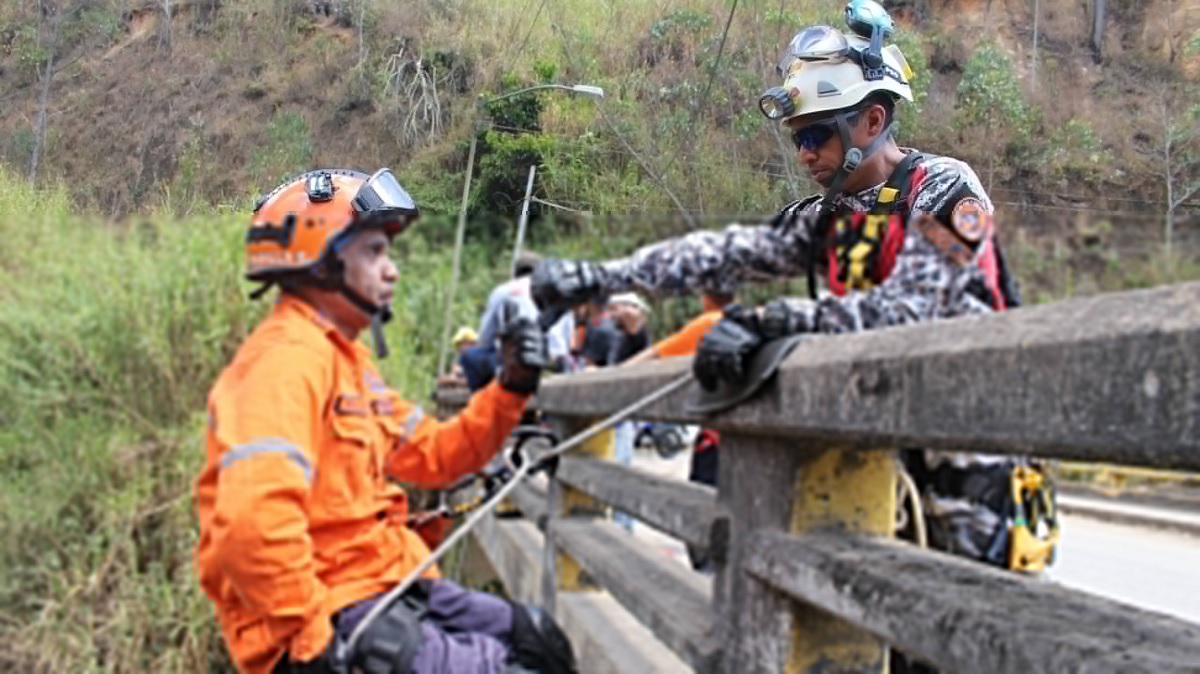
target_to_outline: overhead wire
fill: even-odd
[[[697,101],[707,101],[714,80],[719,69],[727,38],[738,4],[738,0],[733,1],[722,32],[716,56],[703,93]],[[664,174],[672,168],[682,149],[682,143],[675,148],[662,171]],[[693,119],[700,106],[693,104],[692,109]]]
[[[532,18],[529,22],[529,27],[516,52],[517,56],[523,53],[536,26],[541,14],[547,3],[547,0],[542,0]],[[515,61],[514,57],[511,61]]]
[[[1143,205],[1154,208],[1162,208],[1162,202],[1153,200],[1124,197],[1095,197],[1051,191],[1033,191],[1002,187],[988,189],[989,194],[1011,194],[1042,199],[1062,199],[1080,202],[1110,202]],[[1094,207],[1088,207],[992,199],[994,204],[1012,206],[1024,209],[1105,213],[1118,216],[1141,217],[1161,217],[1161,212],[1145,213],[1134,211],[1123,211]],[[787,167],[781,163],[761,161],[754,164],[761,168],[748,168],[736,166],[717,166],[710,162],[698,162],[690,161],[683,164],[694,167],[720,171],[724,173],[736,173],[786,179]],[[591,148],[590,152],[602,155],[636,157],[628,151],[617,148]],[[492,124],[492,128],[515,133],[537,133],[541,130]],[[1200,202],[1179,205],[1176,210],[1200,209]]]

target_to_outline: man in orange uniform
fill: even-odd
[[[476,394],[460,416],[444,423],[427,417],[386,386],[358,335],[370,327],[377,351],[384,353],[381,324],[387,320],[398,270],[389,258],[390,240],[419,217],[415,204],[386,168],[369,176],[349,169],[311,171],[283,184],[259,201],[246,240],[249,279],[263,283],[256,296],[276,284],[282,291],[273,312],[250,335],[212,389],[208,405],[207,462],[195,486],[201,534],[194,559],[203,588],[214,603],[227,646],[241,673],[365,671],[369,674],[427,674],[446,672],[575,672],[573,653],[562,632],[540,612],[437,579],[436,570],[366,627],[351,654],[339,648],[377,600],[430,554],[420,537],[404,526],[405,493],[388,478],[437,487],[484,465],[499,449],[537,387],[546,356],[544,336],[529,319],[511,320],[502,333],[502,371],[496,381]]]

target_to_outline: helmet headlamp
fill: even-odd
[[[792,97],[788,90],[780,86],[770,87],[760,98],[759,103],[761,112],[770,120],[781,120],[793,114],[797,110],[796,102]]]
[[[913,72],[897,46],[884,44],[885,39],[894,33],[896,26],[886,10],[877,0],[849,0],[845,7],[844,17],[850,31],[845,32],[829,25],[814,25],[803,29],[794,36],[776,63],[777,72],[783,81],[782,86],[769,87],[759,98],[759,109],[769,120],[782,121],[797,115],[809,103],[801,101],[801,96],[816,95],[814,100],[837,95],[841,85],[829,83],[817,76],[808,76],[803,69],[807,66],[833,66],[849,62],[856,64],[865,82],[887,82],[881,87],[911,100],[911,94],[906,92]],[[818,84],[816,93],[808,91]],[[832,109],[818,105],[817,110]]]

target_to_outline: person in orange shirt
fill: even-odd
[[[262,283],[254,297],[277,285],[281,294],[272,312],[253,331],[215,383],[208,400],[207,461],[194,486],[200,531],[194,562],[203,589],[214,604],[224,640],[240,673],[304,673],[431,674],[435,672],[576,672],[571,646],[553,621],[535,609],[464,589],[439,577],[436,568],[365,628],[352,653],[343,652],[349,635],[378,599],[431,554],[419,537],[405,526],[405,493],[392,479],[436,488],[484,465],[501,447],[537,387],[546,359],[545,336],[528,318],[508,321],[501,335],[501,376],[475,395],[459,417],[440,423],[387,387],[359,335],[369,328],[379,356],[386,353],[381,326],[388,318],[398,270],[388,256],[391,239],[416,221],[419,209],[387,168],[368,175],[348,169],[310,171],[281,185],[258,202],[245,242],[249,279]]]
[[[707,290],[701,297],[702,313],[683,326],[680,330],[665,338],[627,360],[622,364],[629,365],[660,358],[694,355],[701,340],[708,331],[722,318],[724,307],[733,301],[734,294]]]

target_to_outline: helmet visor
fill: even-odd
[[[825,25],[816,25],[807,28],[796,34],[785,49],[778,62],[777,67],[779,74],[786,78],[799,62],[839,61],[847,58],[851,49],[845,34],[835,28]]]
[[[357,222],[363,224],[382,225],[392,234],[398,233],[408,227],[419,215],[419,210],[411,197],[399,183],[389,169],[384,168],[377,171],[366,181],[355,195],[352,204],[357,215]]]

